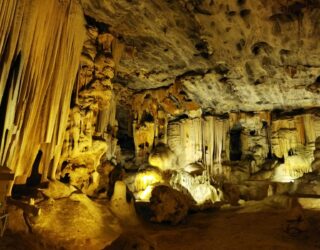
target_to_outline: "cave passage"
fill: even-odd
[[[241,148],[241,132],[242,130],[241,125],[235,127],[230,130],[230,160],[232,161],[236,161],[241,160],[242,153]]]

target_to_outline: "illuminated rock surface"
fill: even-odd
[[[1,200],[8,194],[8,229],[0,243],[0,248],[13,249],[15,241],[18,249],[103,249],[114,241],[113,248],[180,249],[312,249],[320,246],[315,236],[320,232],[318,219],[320,194],[320,65],[318,44],[320,32],[320,3],[316,0],[277,1],[229,0],[179,0],[175,1],[97,0],[9,0],[0,0],[0,166],[8,167],[14,174],[14,181],[7,181],[6,176],[0,178]],[[189,213],[206,209],[215,210],[194,215]]]

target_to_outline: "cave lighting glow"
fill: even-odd
[[[135,181],[135,188],[137,192],[136,197],[137,200],[146,201],[146,202],[150,200],[151,194],[154,187],[158,184],[163,183],[162,175],[154,171],[147,171],[145,172],[141,172],[136,176]]]

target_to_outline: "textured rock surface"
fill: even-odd
[[[75,85],[75,95],[72,100],[73,106],[70,111],[67,129],[58,171],[62,179],[69,182],[87,194],[92,195],[95,193],[100,185],[100,178],[104,171],[97,171],[101,163],[116,158],[118,149],[116,136],[118,125],[115,114],[116,108],[115,97],[111,80],[114,76],[115,66],[115,59],[112,55],[112,47],[116,40],[110,33],[103,33],[95,26],[87,26],[87,39],[84,43],[78,75],[78,79]]]
[[[55,245],[56,248],[75,249],[85,249],[89,248],[96,249],[101,249],[112,242],[121,232],[119,222],[110,212],[106,205],[102,205],[92,201],[85,194],[73,194],[68,198],[62,198],[57,200],[49,199],[38,204],[42,212],[38,217],[35,217],[28,215],[28,221],[34,234],[39,235],[48,243],[51,245]]]
[[[167,186],[158,186],[153,189],[152,194],[150,201],[150,208],[153,214],[152,221],[157,222],[168,222],[174,224],[181,222],[187,215],[189,208],[190,204],[187,197],[182,193]]]
[[[124,57],[118,69],[118,81],[134,89],[153,88],[173,83],[178,76],[192,99],[198,101],[206,108],[212,108],[219,112],[234,110],[268,110],[276,108],[308,107],[320,104],[317,92],[320,60],[317,56],[319,49],[317,43],[320,32],[320,28],[318,23],[320,6],[318,1],[301,0],[297,1],[242,1],[224,0],[212,1],[208,0],[198,1],[181,0],[177,1],[114,1],[102,2],[95,0],[81,0],[85,13],[109,25],[112,33],[117,34],[128,47],[123,53]]]

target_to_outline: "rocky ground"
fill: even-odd
[[[118,241],[119,245],[106,247],[106,249],[154,249],[163,250],[176,249],[192,250],[201,249],[205,250],[214,249],[308,249],[320,249],[320,210],[298,210],[298,214],[302,216],[305,227],[288,232],[288,221],[297,215],[297,210],[288,205],[288,198],[283,196],[276,196],[261,201],[251,201],[239,206],[231,206],[223,207],[219,210],[208,210],[196,213],[190,214],[183,223],[175,226],[163,224],[153,224],[143,221],[132,224],[120,223],[125,236]],[[33,233],[23,232],[17,233],[7,230],[0,242],[0,249],[102,249],[102,245],[110,241],[116,234],[120,235],[120,230],[113,230],[113,236],[108,235],[112,230],[104,230],[105,240],[94,236],[101,236],[100,225],[91,225],[95,222],[87,218],[87,223],[77,223],[73,228],[73,232],[64,227],[63,221],[52,221],[52,228],[48,224],[46,229],[40,230],[38,229],[45,224],[40,221]],[[83,244],[81,232],[88,231],[88,237],[93,237]],[[74,211],[70,209],[65,213],[71,216]],[[80,239],[71,239],[78,235]],[[12,215],[11,220],[17,220]],[[93,233],[94,226],[97,234]],[[66,200],[60,204],[67,204]],[[56,235],[56,242],[52,241]],[[65,234],[65,239],[60,237]],[[292,208],[285,208],[287,205]],[[97,207],[101,207],[100,203]]]

